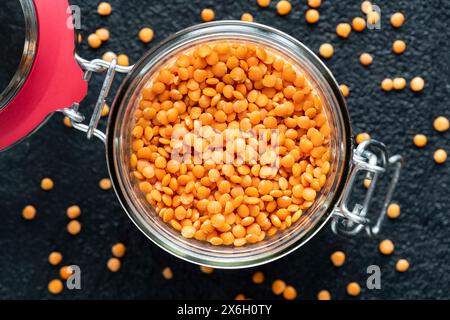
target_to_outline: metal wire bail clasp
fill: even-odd
[[[78,103],[73,104],[72,106],[61,110],[71,121],[74,128],[86,133],[88,140],[94,136],[105,142],[106,138],[105,134],[101,131],[97,129],[100,119],[102,109],[105,103],[112,85],[116,72],[123,73],[128,73],[132,70],[133,66],[126,67],[117,65],[117,60],[115,59],[109,62],[99,59],[95,59],[91,61],[86,60],[75,54],[76,59],[85,72],[84,75],[84,80],[89,81],[93,72],[100,73],[106,72],[106,74],[92,114],[88,125],[84,124],[83,123],[85,119],[84,115],[78,111],[79,107]]]
[[[379,233],[381,226],[386,214],[386,210],[391,200],[393,193],[398,182],[403,161],[401,155],[396,155],[389,158],[387,156],[386,146],[381,142],[374,140],[367,140],[358,145],[354,152],[352,163],[352,167],[347,181],[347,185],[335,210],[332,222],[332,229],[335,234],[347,236],[355,235],[365,228],[368,235],[375,235]],[[375,221],[368,217],[369,207],[372,200],[377,183],[381,175],[390,173],[392,170],[392,177],[387,187],[384,201],[380,213]],[[366,179],[372,180],[366,193],[362,204],[356,203],[353,208],[349,208],[349,202],[356,179],[357,175],[363,171],[366,171]]]

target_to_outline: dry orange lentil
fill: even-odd
[[[208,22],[214,20],[215,16],[215,12],[211,9],[207,8],[201,11],[201,17],[204,22]]]
[[[287,286],[283,292],[283,297],[287,300],[293,300],[297,297],[297,293],[296,289],[292,286]]]
[[[141,42],[146,43],[148,43],[152,41],[154,36],[154,32],[151,28],[147,27],[143,28],[139,31],[138,36]]]
[[[361,288],[359,284],[355,282],[352,282],[347,285],[347,294],[354,297],[360,295],[361,289]]]
[[[334,52],[334,49],[332,45],[328,43],[325,43],[320,46],[319,51],[320,54],[323,58],[328,59],[332,57]]]
[[[81,210],[79,206],[77,205],[73,205],[69,207],[68,207],[66,211],[66,213],[69,219],[75,219],[79,217],[81,213]]]
[[[268,7],[270,5],[271,1],[272,0],[257,0],[258,5],[261,7]]]
[[[393,88],[396,90],[403,90],[406,86],[406,80],[404,78],[398,77],[393,79]]]
[[[109,51],[107,52],[106,52],[102,55],[102,59],[105,61],[110,62],[114,60],[115,59],[117,59],[117,55],[113,52]]]
[[[263,273],[259,271],[253,274],[252,279],[253,283],[258,284],[260,284],[264,282],[265,277]]]
[[[348,97],[350,92],[349,89],[349,87],[347,85],[343,84],[341,86],[340,84],[340,89],[342,94],[343,94],[344,97]]]
[[[384,255],[389,255],[393,253],[394,249],[394,245],[392,241],[388,239],[381,241],[379,245],[379,251]]]
[[[406,49],[406,43],[402,40],[395,40],[393,43],[392,48],[393,52],[397,54],[402,54]]]
[[[95,49],[99,48],[102,44],[102,41],[98,35],[94,33],[95,34],[90,34],[87,39],[88,43],[91,48]]]
[[[425,82],[423,78],[419,77],[414,77],[410,82],[410,86],[411,90],[415,92],[419,92],[422,91],[425,85]]]
[[[98,28],[95,33],[102,42],[107,41],[108,41],[110,37],[110,33],[108,29],[104,28]]]
[[[404,259],[400,259],[396,262],[396,266],[395,266],[397,271],[402,273],[407,271],[408,270],[410,265],[408,261],[409,260]]]
[[[341,267],[345,262],[346,257],[344,252],[340,251],[335,251],[330,257],[331,261],[335,267]]]
[[[110,15],[112,11],[112,9],[111,5],[107,2],[102,2],[98,5],[98,9],[97,10],[99,15],[104,16]]]
[[[398,28],[402,26],[404,22],[405,19],[403,14],[399,12],[397,12],[392,15],[390,19],[391,24],[394,28]]]
[[[372,180],[366,178],[365,180],[364,178],[363,184],[366,189],[368,189],[370,187]]]
[[[63,290],[63,284],[61,280],[58,279],[54,279],[50,281],[48,285],[48,290],[51,294],[55,295],[60,294]]]
[[[352,28],[351,28],[350,24],[346,23],[339,23],[336,27],[336,33],[339,37],[346,38],[350,35],[351,31]]]
[[[443,116],[439,116],[434,120],[433,125],[434,129],[439,132],[444,132],[448,130],[449,128],[449,119]]]
[[[280,15],[286,15],[290,13],[292,9],[292,6],[290,2],[286,0],[282,0],[278,2],[276,6],[277,12]]]
[[[77,235],[81,230],[81,226],[80,222],[76,220],[71,220],[67,225],[67,230],[69,234],[73,235]]]
[[[395,219],[399,217],[400,213],[400,206],[398,204],[394,203],[393,203],[389,205],[387,209],[387,216],[392,219]]]
[[[381,86],[382,90],[387,91],[391,91],[393,88],[393,80],[388,78],[384,79],[381,83]]]
[[[22,211],[22,217],[26,220],[32,220],[35,218],[36,214],[36,209],[35,207],[31,205],[28,205],[24,207]]]
[[[107,104],[104,104],[102,108],[101,115],[102,117],[106,117],[109,113],[110,108],[109,107]]]
[[[116,244],[112,246],[111,251],[113,256],[119,258],[125,257],[124,256],[126,252],[126,248],[124,244],[122,243],[116,243]]]
[[[130,65],[129,61],[129,57],[125,54],[121,54],[117,56],[117,64],[121,66],[128,66]]]
[[[42,189],[47,191],[53,189],[54,185],[54,183],[52,179],[50,178],[43,178],[41,181],[41,187]]]
[[[360,17],[355,17],[352,21],[352,28],[357,32],[362,32],[366,27],[366,20]]]
[[[207,242],[212,245],[238,247],[259,242],[290,226],[301,218],[305,210],[312,206],[326,181],[331,164],[330,139],[331,130],[322,100],[299,66],[289,63],[278,53],[257,44],[232,41],[215,41],[194,46],[170,60],[156,71],[142,90],[140,99],[136,105],[134,124],[131,130],[131,149],[130,168],[135,179],[137,186],[162,220],[186,238]],[[252,144],[254,138],[236,137],[213,151],[208,148],[214,144],[215,132],[224,133],[228,129],[251,130],[279,130],[282,137],[279,155],[269,148],[264,150],[259,164],[250,163],[251,155],[259,152]],[[172,158],[174,147],[185,147],[208,156],[196,160],[195,154],[183,160]],[[245,157],[243,163],[220,163],[230,153]],[[172,138],[175,129],[182,131],[181,139],[175,142]],[[201,131],[197,134],[194,129],[195,120],[201,121]],[[280,168],[272,168],[269,164],[275,161],[280,164]]]
[[[363,1],[361,4],[361,11],[366,14],[368,14],[373,11],[372,3],[369,1]]]
[[[61,253],[59,252],[54,251],[49,254],[48,260],[51,265],[55,266],[62,262],[62,258],[63,258]]]
[[[372,64],[373,60],[373,57],[368,53],[363,53],[362,55],[361,53],[360,59],[360,63],[365,66],[367,66],[371,64]]]
[[[331,300],[331,295],[329,291],[327,290],[320,290],[317,296],[318,301],[319,300]]]
[[[286,287],[286,283],[282,280],[275,280],[272,285],[272,290],[275,295],[280,295],[285,291]]]
[[[356,143],[359,144],[365,141],[370,139],[371,138],[369,134],[364,132],[365,133],[359,133],[356,137]]]
[[[249,13],[243,13],[241,16],[241,20],[243,21],[252,22],[254,20],[253,16]]]
[[[162,273],[163,277],[167,280],[169,280],[173,278],[173,273],[170,267],[167,267],[163,269]]]
[[[316,8],[320,7],[321,3],[321,0],[308,0],[308,6],[312,8]]]
[[[111,189],[112,185],[111,180],[108,178],[104,178],[99,181],[99,187],[103,190],[107,190]]]
[[[69,117],[65,116],[63,119],[63,122],[66,127],[72,127],[72,125],[71,121]]]
[[[210,267],[206,266],[200,266],[201,273],[202,272],[206,274],[210,274],[213,273],[214,269]]]
[[[73,274],[74,270],[69,266],[64,266],[60,268],[59,274],[61,278],[61,279],[65,280],[69,279],[69,277]]]
[[[121,266],[121,262],[118,258],[112,257],[107,262],[107,268],[112,272],[118,272],[120,270]]]
[[[420,148],[424,147],[427,143],[427,137],[425,135],[421,134],[416,134],[413,139],[413,142],[416,146]]]
[[[319,21],[320,17],[319,11],[315,9],[308,9],[305,14],[305,18],[308,23],[313,24],[317,23]]]
[[[447,154],[445,150],[443,149],[437,149],[434,153],[434,159],[437,164],[443,164],[445,162],[447,158]]]
[[[245,300],[247,299],[245,295],[243,294],[237,294],[234,299],[235,300],[240,301]]]

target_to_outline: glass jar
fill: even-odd
[[[330,220],[333,231],[338,234],[352,235],[364,230],[369,234],[378,234],[386,209],[398,180],[401,163],[401,156],[388,157],[385,147],[382,143],[372,140],[363,142],[354,149],[350,121],[345,101],[332,74],[315,54],[297,40],[280,31],[260,24],[238,21],[221,21],[203,24],[180,31],[153,48],[134,66],[126,67],[118,66],[117,61],[107,62],[99,59],[88,61],[74,54],[75,32],[68,27],[67,22],[71,11],[67,0],[44,1],[20,0],[24,12],[26,28],[24,59],[13,78],[13,85],[9,85],[0,99],[0,150],[4,150],[34,130],[54,112],[60,112],[69,117],[74,128],[85,132],[88,138],[95,136],[105,142],[107,163],[115,191],[124,209],[135,224],[149,239],[168,252],[187,261],[218,268],[242,268],[267,263],[286,255],[306,243]],[[332,152],[331,168],[326,183],[313,204],[296,223],[281,232],[258,243],[235,248],[212,245],[183,237],[162,221],[137,187],[130,171],[131,140],[130,136],[134,122],[134,114],[143,87],[159,68],[181,52],[199,44],[218,40],[225,40],[255,43],[270,49],[299,67],[320,96],[332,131],[330,145]],[[93,72],[105,73],[105,78],[92,115],[87,123],[78,103],[86,96],[88,79]],[[379,176],[386,172],[393,167],[392,179],[387,189],[385,201],[379,215],[369,219],[368,210]],[[120,87],[112,104],[106,134],[97,128],[102,108],[109,93],[116,72],[127,74]],[[350,206],[349,202],[356,177],[362,173],[372,181],[362,202]]]
[[[370,222],[366,220],[367,201],[364,210],[350,211],[346,206],[345,190],[350,191],[357,171],[366,170],[371,174],[372,185],[368,193],[372,193],[378,174],[385,171],[388,161],[378,165],[378,158],[385,157],[384,145],[374,141],[369,141],[362,144],[357,152],[353,153],[350,121],[345,102],[338,85],[331,73],[316,55],[301,43],[284,33],[264,25],[234,21],[221,21],[196,26],[180,31],[160,44],[144,56],[134,67],[122,84],[113,104],[107,130],[107,158],[109,171],[118,196],[125,210],[136,225],[144,234],[163,249],[185,260],[199,264],[222,268],[235,268],[248,267],[269,262],[279,258],[302,246],[322,228],[330,218],[335,217],[334,229],[343,233],[355,233]],[[160,68],[175,57],[193,47],[203,43],[210,43],[219,40],[234,41],[257,44],[276,52],[304,71],[305,75],[320,96],[332,130],[330,145],[332,152],[331,169],[326,183],[313,204],[295,224],[272,237],[268,237],[262,242],[239,247],[214,246],[207,243],[185,238],[163,221],[144,197],[130,171],[131,139],[131,132],[134,125],[134,113],[139,104],[142,89]],[[368,150],[372,147],[381,149],[381,156]],[[399,160],[392,159],[397,164]]]

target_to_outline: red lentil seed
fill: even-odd
[[[163,277],[167,280],[169,280],[173,278],[173,273],[170,267],[167,267],[163,269],[162,273]]]
[[[151,28],[147,27],[145,27],[141,29],[138,34],[139,40],[144,43],[149,43],[153,40],[154,36],[154,32]]]
[[[48,285],[48,290],[51,294],[56,295],[60,294],[63,290],[64,287],[62,281],[58,279],[54,279],[50,281]]]
[[[59,252],[54,251],[49,254],[48,260],[51,265],[55,266],[61,263],[62,259],[63,258],[61,253]]]
[[[41,188],[46,191],[53,189],[54,185],[54,183],[52,179],[50,178],[45,178],[41,180]]]
[[[325,290],[320,290],[317,296],[318,301],[319,300],[331,300],[331,295],[329,291]]]
[[[98,6],[98,10],[97,10],[99,15],[104,16],[110,15],[112,11],[112,9],[111,5],[107,2],[101,2]]]
[[[403,24],[405,19],[403,14],[399,12],[397,12],[393,14],[390,19],[391,25],[395,28],[400,28]]]
[[[306,11],[305,16],[306,21],[310,24],[314,24],[318,22],[320,18],[320,15],[318,10],[314,9],[310,9]]]
[[[290,2],[286,0],[282,0],[278,2],[276,6],[277,12],[278,14],[283,16],[288,14],[291,12],[292,8],[292,6]]]
[[[104,178],[99,181],[99,187],[103,190],[107,190],[111,189],[112,185],[111,180],[108,178]]]
[[[335,251],[330,257],[330,258],[332,262],[335,267],[340,267],[345,263],[346,257],[344,252],[340,251]]]
[[[286,283],[284,281],[280,280],[275,280],[272,285],[272,290],[275,295],[282,295],[286,288]]]
[[[425,135],[421,134],[416,134],[413,139],[413,142],[417,147],[422,148],[427,144],[427,137]]]
[[[399,259],[396,263],[396,269],[397,271],[402,273],[407,271],[408,270],[410,265],[408,261],[409,260],[403,259]]]
[[[213,273],[214,269],[210,267],[204,266],[200,266],[201,273],[202,272],[206,274],[210,274]]]
[[[447,158],[447,154],[445,150],[443,149],[437,149],[434,153],[434,159],[437,164],[443,164],[445,162]]]
[[[264,8],[269,6],[271,2],[271,0],[257,0],[257,2],[259,6]]]
[[[121,261],[117,258],[113,258],[115,257],[111,258],[107,261],[107,268],[112,272],[118,272],[120,270],[121,266]]]
[[[36,214],[36,209],[35,207],[31,205],[28,205],[24,207],[22,211],[22,217],[26,220],[32,220],[35,218]]]
[[[439,116],[434,120],[433,125],[434,129],[439,132],[444,132],[448,130],[449,128],[449,119],[443,116]]]
[[[133,141],[133,152],[130,162],[139,187],[146,195],[146,199],[159,211],[161,218],[184,236],[216,245],[230,245],[239,246],[260,241],[276,232],[277,228],[285,228],[300,218],[304,210],[311,206],[326,179],[326,174],[329,170],[328,160],[320,167],[306,160],[302,161],[313,168],[300,180],[302,172],[297,161],[301,153],[310,154],[312,158],[321,158],[328,151],[329,127],[325,114],[316,108],[305,108],[299,121],[289,117],[296,114],[295,103],[320,107],[321,101],[301,74],[279,57],[261,47],[234,43],[221,42],[212,44],[203,44],[177,58],[175,64],[177,68],[163,67],[156,77],[142,93],[141,109],[137,113],[135,126],[132,131]],[[236,166],[227,164],[216,168],[215,163],[205,162],[201,165],[188,166],[174,163],[170,158],[170,150],[163,140],[170,142],[165,132],[173,129],[172,125],[179,125],[180,116],[188,124],[197,119],[210,126],[232,125],[234,118],[238,128],[247,130],[257,125],[272,129],[280,128],[285,133],[287,142],[284,147],[287,152],[279,157],[284,173],[278,176],[267,166]],[[183,109],[172,118],[169,116],[172,108],[188,90],[192,91]],[[263,219],[256,219],[264,201],[261,196],[272,197],[270,213]],[[305,185],[297,191],[298,199],[292,196],[293,177]],[[246,145],[242,139],[237,139],[233,146],[235,152],[245,151]],[[286,101],[278,106],[274,106],[277,92],[286,94]],[[184,80],[187,90],[172,82],[180,74]],[[203,145],[194,145],[190,138],[192,133],[188,132],[184,141],[201,150]],[[214,105],[220,110],[203,112],[201,108],[209,108],[217,95]],[[249,89],[244,85],[248,80],[250,84],[261,85],[261,89]],[[175,71],[189,66],[190,70],[184,76]],[[297,124],[305,133],[302,139],[294,128]],[[266,64],[272,64],[278,73],[269,72]],[[234,50],[223,62],[217,59],[222,55],[229,53]],[[176,101],[172,93],[176,90],[182,95]],[[144,104],[157,108],[151,114]],[[288,129],[284,126],[287,120],[291,122]],[[188,211],[194,218],[187,220]],[[261,179],[268,182],[258,186]],[[298,147],[294,141],[301,140]],[[174,205],[175,201],[184,206]],[[226,99],[236,99],[233,103]],[[283,86],[283,81],[290,85]],[[164,100],[157,100],[164,95]],[[208,78],[210,74],[216,78]],[[193,104],[188,106],[190,99]]]
[[[355,282],[352,282],[347,285],[347,291],[348,295],[355,297],[360,295],[361,289],[360,285],[359,284]]]
[[[263,283],[265,278],[263,273],[260,271],[253,273],[252,279],[253,283],[258,284],[259,284]]]
[[[123,258],[126,252],[126,248],[124,244],[122,243],[116,243],[116,244],[112,246],[111,251],[113,256],[117,258]]]
[[[211,9],[207,8],[208,9],[203,9],[201,13],[201,17],[204,22],[208,22],[214,20],[215,16],[215,12]]]
[[[79,217],[81,213],[81,210],[79,206],[77,205],[73,205],[69,207],[68,207],[66,211],[67,217],[70,219],[75,219]]]
[[[393,253],[394,249],[394,245],[392,241],[388,239],[381,241],[379,245],[379,251],[384,255],[389,255]]]

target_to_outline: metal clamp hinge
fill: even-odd
[[[375,235],[379,233],[383,221],[385,217],[387,208],[392,198],[393,193],[398,182],[402,165],[402,156],[396,155],[388,158],[386,148],[384,144],[375,140],[369,140],[360,144],[355,150],[352,162],[352,167],[344,190],[337,208],[335,209],[332,224],[332,229],[334,233],[347,236],[357,235],[364,228],[369,235]],[[372,200],[377,183],[381,175],[385,174],[389,174],[392,169],[392,177],[388,185],[384,201],[380,212],[374,224],[373,219],[368,217],[369,207]],[[353,208],[349,208],[349,201],[357,176],[362,171],[366,172],[365,178],[371,181],[367,191],[362,203],[356,203]]]
[[[70,107],[60,110],[63,114],[69,118],[74,128],[84,132],[86,132],[87,138],[90,139],[95,136],[104,142],[106,141],[106,135],[102,131],[97,129],[100,119],[102,110],[110,91],[116,72],[123,73],[128,73],[132,70],[133,66],[126,67],[117,65],[117,60],[115,59],[109,62],[99,59],[95,59],[91,61],[85,60],[76,54],[75,57],[78,62],[85,72],[84,73],[84,81],[90,81],[93,72],[100,73],[106,72],[104,80],[91,117],[88,124],[83,124],[85,117],[79,110],[79,104],[75,103]]]

